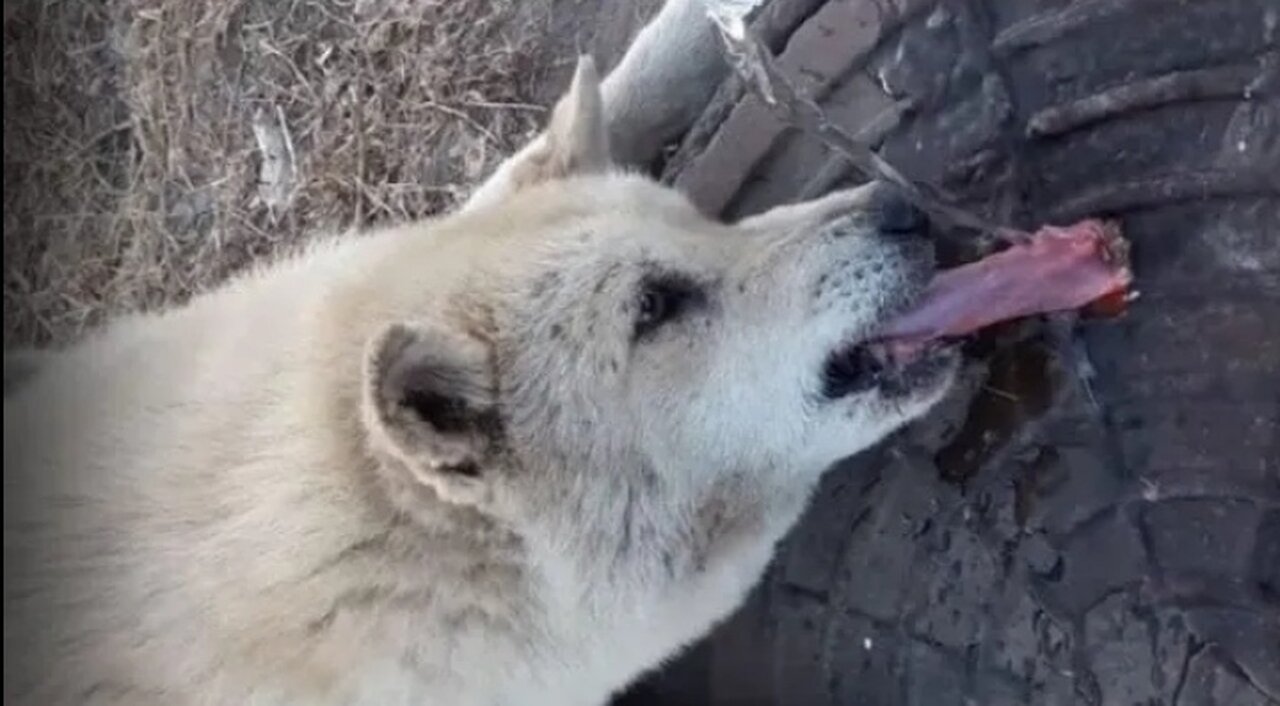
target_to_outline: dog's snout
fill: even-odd
[[[925,234],[928,227],[928,216],[897,189],[887,189],[882,191],[874,206],[873,218],[877,230],[888,235],[917,236]]]

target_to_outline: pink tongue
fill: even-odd
[[[931,340],[963,336],[993,324],[1035,314],[1077,309],[1095,302],[1108,304],[1108,308],[1122,308],[1132,276],[1128,266],[1128,245],[1115,225],[1091,219],[1064,228],[1044,227],[1023,242],[995,254],[937,275],[915,307],[885,325],[878,337],[882,342],[905,353]]]

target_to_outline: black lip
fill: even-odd
[[[885,363],[879,359],[865,343],[834,350],[828,357],[823,369],[823,396],[829,399],[836,399],[872,389],[884,375],[886,371]]]
[[[894,361],[877,351],[874,344],[860,343],[838,348],[829,355],[823,369],[823,396],[830,401],[856,394],[877,390],[886,397],[897,398],[908,396],[919,390],[931,387],[941,380],[954,365],[958,357],[958,347],[948,344],[931,345],[927,350],[905,362]]]
[[[884,396],[890,398],[899,398],[908,397],[922,390],[931,389],[945,379],[958,363],[960,356],[958,345],[948,344],[941,344],[934,346],[917,358],[906,364],[895,369],[892,374],[882,379],[880,389]]]

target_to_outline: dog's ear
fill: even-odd
[[[399,324],[390,326],[372,339],[366,349],[363,379],[363,419],[370,441],[377,450],[396,458],[419,481],[431,487],[444,500],[461,504],[479,504],[487,500],[495,458],[502,445],[503,432],[490,370],[488,346],[473,338],[438,328],[414,327]]]
[[[580,57],[570,88],[554,108],[547,128],[519,152],[502,163],[492,176],[473,193],[462,209],[469,210],[494,203],[521,189],[538,183],[580,174],[606,171],[612,162],[599,75],[591,57]]]
[[[585,173],[603,171],[609,167],[611,159],[599,77],[593,59],[583,55],[579,60],[570,88],[554,108],[547,129],[526,155],[514,167],[513,180],[517,188],[535,183]]]

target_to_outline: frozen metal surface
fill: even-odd
[[[773,58],[748,76],[775,73],[774,99],[800,101],[776,110],[734,78],[690,133],[664,173],[709,212],[737,218],[881,172],[863,148],[927,189],[988,221],[1024,228],[1096,214],[1119,217],[1132,244],[1140,300],[1121,322],[1034,321],[1001,330],[973,344],[964,386],[937,413],[874,450],[833,469],[749,604],[707,641],[625,697],[631,704],[1275,704],[1280,697],[1280,331],[1280,6],[1268,0],[1185,3],[1168,0],[832,0],[812,8],[787,38],[764,41]]]

